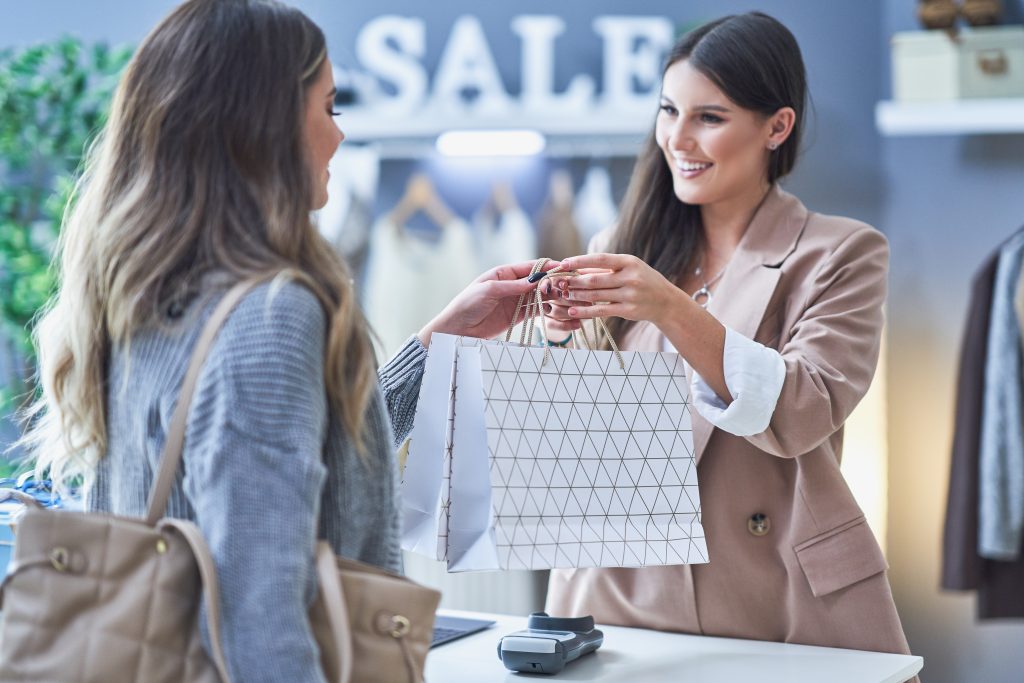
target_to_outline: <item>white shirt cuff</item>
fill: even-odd
[[[775,350],[749,339],[727,327],[723,355],[723,367],[726,385],[733,399],[728,406],[694,370],[692,374],[691,392],[694,406],[700,415],[717,427],[737,436],[749,436],[761,433],[768,427],[782,389],[785,377],[785,364],[780,354]]]

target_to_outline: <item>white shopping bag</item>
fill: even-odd
[[[423,376],[413,431],[410,436],[409,454],[402,478],[403,549],[446,561],[451,572],[466,569],[499,569],[495,552],[485,417],[478,355],[471,355],[459,364],[457,352],[462,346],[475,346],[485,341],[437,333],[433,335]],[[463,412],[459,444],[452,443],[455,415]],[[452,469],[453,457],[458,457],[460,466]],[[453,509],[452,500],[458,501]]]
[[[559,567],[642,566],[707,562],[707,551],[702,527],[689,412],[688,390],[682,359],[675,353],[660,353],[549,349],[435,334],[432,339],[403,485],[406,511],[403,547],[447,561],[450,571],[489,569],[545,569]]]
[[[449,474],[451,448],[456,350],[459,338],[449,335],[437,334],[432,336],[422,380],[413,429],[410,435],[409,451],[402,477],[401,491],[403,526],[402,533],[402,548],[441,560],[447,559],[447,510],[441,507],[442,491],[448,498]]]

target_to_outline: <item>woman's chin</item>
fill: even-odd
[[[683,203],[693,205],[698,205],[707,203],[707,199],[708,193],[700,189],[688,186],[682,187],[678,183],[674,188],[674,192],[677,198]]]

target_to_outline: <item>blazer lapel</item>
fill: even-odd
[[[768,193],[743,236],[715,292],[708,309],[722,324],[747,337],[753,339],[779,282],[783,262],[795,249],[807,221],[808,212],[799,200],[775,185]],[[695,460],[699,463],[714,427],[695,411],[691,411],[692,418]]]

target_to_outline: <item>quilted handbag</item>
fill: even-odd
[[[18,523],[13,559],[0,590],[0,683],[231,683],[221,646],[218,586],[214,562],[196,524],[163,516],[181,457],[189,407],[203,362],[222,324],[238,301],[262,279],[239,283],[224,296],[202,332],[191,359],[172,420],[145,519],[63,510],[45,510],[21,492],[4,491],[26,503],[27,510]],[[329,681],[341,683],[421,681],[439,593],[382,570],[334,556],[326,542],[319,543],[317,558],[319,592],[309,615]],[[199,625],[201,594],[207,597],[206,621],[212,647],[211,658],[202,646]]]

